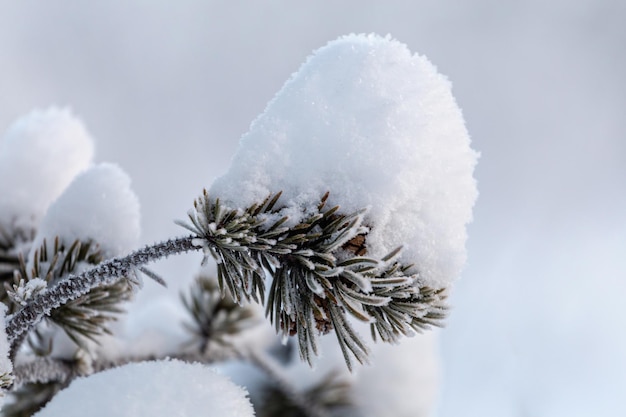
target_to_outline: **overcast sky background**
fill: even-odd
[[[626,382],[626,217],[626,2],[616,0],[498,2],[485,0],[429,1],[316,1],[300,5],[287,1],[50,1],[0,1],[0,131],[29,110],[54,104],[71,106],[97,140],[97,160],[119,163],[129,174],[142,204],[143,241],[150,242],[182,233],[171,220],[184,217],[194,198],[226,169],[240,137],[290,75],[314,49],[339,36],[353,32],[388,33],[427,57],[452,80],[457,101],[463,110],[474,147],[483,154],[476,172],[481,193],[469,231],[469,262],[453,298],[454,309],[441,341],[444,369],[440,417],[624,416]],[[170,261],[161,269],[187,283],[197,264],[187,258]]]

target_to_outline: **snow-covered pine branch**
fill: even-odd
[[[338,39],[315,51],[274,97],[244,136],[227,172],[216,180],[208,190],[210,195],[220,199],[222,206],[234,209],[249,207],[280,191],[282,195],[277,204],[290,219],[286,226],[296,224],[318,205],[321,196],[330,191],[327,206],[338,206],[342,214],[356,213],[367,207],[362,223],[370,229],[366,243],[368,256],[381,258],[402,245],[403,249],[399,262],[405,265],[414,264],[424,282],[435,288],[447,287],[458,277],[465,262],[466,224],[471,221],[477,190],[473,174],[478,155],[470,146],[470,140],[462,114],[451,91],[451,84],[426,57],[411,53],[407,46],[391,38],[374,35],[349,35]]]
[[[99,164],[90,168],[77,176],[47,210],[31,246],[28,261],[15,271],[13,289],[9,291],[12,312],[23,315],[21,307],[25,305],[27,312],[30,300],[35,301],[38,294],[45,294],[47,288],[63,281],[70,274],[78,274],[100,263],[105,259],[128,252],[136,243],[139,233],[139,202],[130,187],[130,178],[118,167],[111,164]],[[97,341],[98,337],[108,332],[107,323],[115,318],[114,313],[121,311],[119,305],[132,297],[133,289],[134,270],[130,274],[117,276],[117,280],[106,285],[100,285],[82,293],[78,292],[70,298],[62,298],[58,307],[45,309],[46,320],[60,327],[73,343],[65,352],[56,351],[55,356],[73,357],[76,346],[88,352],[88,341]],[[38,337],[47,345],[57,338],[56,331],[50,328],[47,334],[38,333]]]
[[[427,328],[432,325],[440,325],[446,310],[444,289],[434,289],[422,283],[411,267],[399,264],[396,259],[401,252],[399,248],[379,259],[357,255],[350,249],[355,242],[364,240],[370,230],[362,224],[364,210],[349,214],[339,214],[339,207],[326,208],[328,192],[294,224],[282,208],[276,206],[280,193],[266,198],[262,202],[243,209],[228,209],[223,207],[218,199],[213,200],[206,192],[195,203],[195,207],[189,214],[191,224],[179,223],[195,234],[194,244],[203,247],[206,256],[212,256],[217,263],[218,281],[223,292],[227,292],[238,302],[254,300],[264,304],[266,273],[271,274],[271,285],[268,292],[266,314],[284,338],[297,335],[301,359],[312,364],[314,355],[318,353],[317,336],[334,330],[348,367],[352,368],[351,356],[361,363],[367,362],[368,349],[366,343],[357,335],[346,316],[347,312],[361,321],[372,322],[372,332],[386,342],[396,342],[400,336]],[[357,253],[365,252],[365,248],[356,248]]]
[[[265,272],[269,271],[273,277],[267,305],[267,314],[284,336],[298,335],[302,359],[312,363],[313,355],[317,353],[316,336],[335,330],[348,367],[352,367],[351,354],[360,362],[367,362],[367,346],[351,327],[345,316],[346,311],[361,320],[368,321],[375,317],[380,321],[372,328],[384,341],[395,342],[398,336],[439,324],[445,313],[445,293],[420,284],[417,277],[395,261],[398,250],[379,260],[355,255],[347,249],[348,242],[368,231],[361,224],[362,212],[345,215],[337,215],[338,206],[325,210],[326,194],[309,216],[291,227],[281,226],[289,220],[274,206],[279,194],[243,210],[223,210],[218,201],[213,202],[205,193],[189,214],[193,224],[187,226],[195,236],[149,246],[126,257],[108,260],[76,276],[71,275],[38,296],[11,317],[7,328],[13,348],[17,348],[24,335],[45,316],[99,287],[113,285],[122,277],[133,275],[139,267],[168,255],[199,248],[214,256],[218,264],[218,279],[223,292],[228,290],[237,302],[254,300],[263,303],[265,291]],[[427,297],[421,295],[422,286]]]
[[[424,56],[413,55],[406,46],[388,37],[372,35],[350,35],[331,42],[313,54],[281,89],[245,135],[227,173],[215,181],[208,192],[216,199],[198,204],[191,220],[207,240],[241,246],[250,238],[235,225],[231,233],[220,224],[222,214],[249,216],[245,208],[263,207],[263,201],[271,195],[269,212],[256,217],[267,218],[267,231],[294,229],[313,234],[312,244],[290,248],[298,254],[279,264],[252,258],[243,261],[250,285],[243,280],[244,296],[254,296],[261,269],[274,271],[268,302],[270,316],[282,334],[297,334],[302,357],[308,361],[317,350],[316,335],[334,329],[349,365],[350,355],[365,362],[368,350],[343,313],[371,322],[373,333],[385,341],[397,342],[400,336],[439,323],[444,319],[446,290],[459,275],[465,260],[466,224],[470,221],[477,192],[473,172],[478,154],[472,150],[462,115],[453,97],[449,83]],[[232,269],[229,259],[209,248],[226,274]],[[350,244],[367,258],[346,252]],[[345,216],[339,222],[326,229],[336,216]]]
[[[94,145],[91,137],[80,120],[75,117],[70,110],[52,107],[44,110],[35,110],[14,122],[0,140],[0,211],[0,281],[9,282],[13,277],[13,270],[18,267],[20,254],[26,256],[39,225],[47,210],[53,202],[64,190],[78,173],[86,169],[91,163]],[[0,285],[0,301],[7,300],[3,285]]]
[[[58,308],[71,301],[80,298],[95,288],[113,284],[123,277],[133,275],[138,272],[140,267],[148,263],[173,255],[199,249],[192,244],[193,237],[188,236],[169,240],[139,249],[126,256],[109,259],[88,270],[76,275],[69,275],[55,285],[35,297],[23,308],[8,318],[6,327],[9,341],[13,353],[19,347],[29,331],[54,309]]]
[[[311,364],[319,350],[318,337],[333,331],[348,368],[369,360],[370,349],[358,332],[359,323],[369,324],[373,338],[393,343],[433,325],[440,325],[445,317],[447,291],[465,263],[466,224],[470,221],[477,192],[473,172],[476,161],[461,113],[450,91],[450,84],[425,57],[411,54],[406,46],[388,37],[352,35],[335,40],[314,53],[283,87],[243,137],[229,170],[198,199],[189,214],[191,236],[164,241],[121,256],[133,247],[130,229],[117,220],[128,218],[128,200],[115,207],[90,205],[100,197],[93,184],[127,196],[128,181],[109,183],[106,177],[115,176],[108,167],[98,168],[106,175],[81,183],[81,175],[66,192],[72,209],[63,203],[50,205],[63,186],[33,209],[26,207],[23,220],[3,201],[0,206],[0,278],[22,277],[10,294],[16,311],[7,318],[7,338],[0,340],[13,358],[25,338],[42,320],[76,304],[90,315],[95,311],[88,298],[121,282],[134,281],[146,263],[197,249],[217,262],[217,279],[222,295],[230,295],[237,304],[253,301],[266,305],[266,314],[284,339],[296,335],[301,359]],[[201,350],[228,332],[241,331],[245,314],[220,323],[213,322],[214,290],[205,287],[188,299],[188,307],[198,325],[194,330]],[[69,309],[72,320],[63,322],[93,336],[100,330],[100,321],[83,325]],[[296,403],[316,396],[318,383]],[[52,360],[51,376],[66,372]],[[38,225],[45,211],[57,220]],[[1,183],[0,192],[10,196],[15,191]],[[76,144],[78,156],[92,154]],[[0,182],[9,177],[0,164]],[[89,250],[99,244],[102,257]],[[15,155],[0,146],[0,162],[3,154]],[[28,254],[28,263],[20,265],[19,258]],[[110,293],[115,298],[123,299],[122,293]],[[15,196],[10,202],[24,202]]]

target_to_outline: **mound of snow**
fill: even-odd
[[[284,192],[279,203],[293,217],[317,205],[323,193],[330,191],[330,205],[339,205],[344,213],[369,208],[365,223],[372,229],[367,237],[368,255],[382,257],[399,246],[404,246],[402,262],[416,266],[424,280],[434,286],[446,286],[456,278],[465,262],[466,225],[471,219],[477,191],[473,173],[478,154],[470,148],[470,141],[461,112],[451,92],[451,85],[424,56],[412,54],[404,44],[390,38],[373,35],[350,35],[331,42],[315,52],[287,82],[243,137],[228,172],[213,183],[210,193],[232,207],[246,207],[278,191]]]
[[[18,120],[9,128],[0,142],[0,218],[0,225],[10,232],[16,229],[27,230],[36,230],[38,223],[51,203],[57,198],[77,174],[87,168],[91,163],[94,151],[93,141],[83,124],[69,110],[52,107],[46,110],[35,110]]]
[[[83,241],[94,241],[101,247],[106,258],[124,254],[135,248],[140,234],[140,208],[138,199],[130,187],[131,181],[127,174],[115,164],[103,163],[92,167],[78,176],[50,207],[41,223],[41,227],[33,243],[33,248],[39,248],[45,238],[50,244],[57,235],[67,246],[77,239]]]
[[[202,364],[190,364],[179,361],[156,361],[131,364],[74,380],[68,388],[62,391],[43,409],[34,416],[41,417],[63,416],[68,417],[82,417],[86,415],[93,417],[133,417],[140,416],[161,417],[182,416],[251,417],[255,414],[244,389],[233,384],[230,380]]]

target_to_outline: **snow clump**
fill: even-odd
[[[349,213],[368,207],[364,223],[371,229],[367,237],[368,256],[381,257],[403,245],[402,262],[415,265],[425,283],[438,287],[448,286],[459,274],[465,262],[466,224],[472,220],[472,208],[477,197],[477,190],[473,172],[478,155],[470,146],[470,140],[461,111],[452,95],[450,83],[425,56],[411,54],[407,46],[391,38],[374,35],[349,35],[338,39],[317,50],[286,83],[242,138],[229,170],[212,184],[210,194],[224,203],[239,208],[247,207],[279,191],[283,192],[280,202],[294,222],[317,204],[324,193],[330,191],[329,206],[339,205],[342,212]]]
[[[140,235],[140,205],[137,197],[131,188],[131,181],[127,174],[118,166],[110,163],[102,163],[92,167],[78,176],[74,180],[63,193],[50,207],[43,220],[32,247],[39,248],[45,238],[49,245],[57,235],[67,246],[78,239],[84,242],[92,241],[98,244],[105,258],[109,258],[127,253],[135,247]]]
[[[39,222],[49,206],[62,192],[77,174],[87,168],[91,163],[94,151],[93,141],[82,122],[74,116],[70,110],[53,107],[44,110],[35,110],[14,122],[0,140],[0,226],[11,236],[15,230],[27,231],[36,230]]]
[[[254,412],[245,390],[206,366],[199,364],[191,364],[173,360],[135,363],[104,371],[87,377],[74,380],[68,388],[60,392],[35,417],[63,416],[68,417],[82,417],[86,415],[93,417],[125,417],[146,416],[157,417],[210,415],[214,417],[253,417]]]

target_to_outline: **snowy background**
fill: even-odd
[[[310,52],[338,36],[353,32],[389,33],[429,59],[451,79],[475,147],[483,154],[476,172],[481,193],[469,231],[469,263],[456,287],[453,313],[440,339],[444,368],[439,417],[623,416],[626,412],[622,394],[626,388],[626,308],[621,298],[626,286],[626,73],[626,3],[616,0],[493,2],[485,0],[435,2],[374,1],[314,2],[297,6],[287,1],[246,2],[138,1],[0,2],[0,130],[4,131],[12,121],[36,107],[70,105],[96,139],[96,160],[118,163],[129,174],[142,205],[142,241],[148,242],[183,233],[171,220],[183,217],[198,193],[226,170],[242,133]],[[160,265],[173,291],[188,284],[200,259],[179,258]],[[146,298],[164,291],[149,283],[142,296]]]

